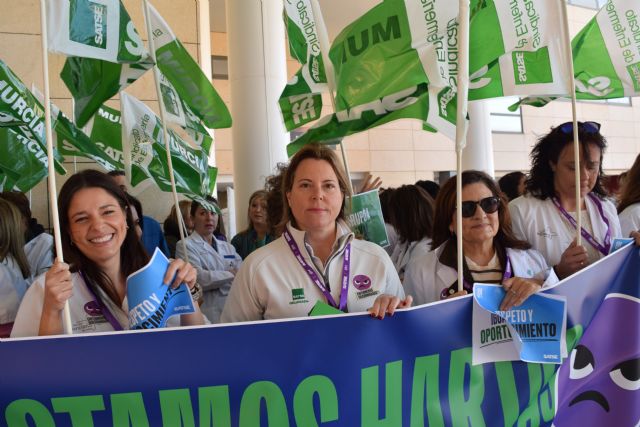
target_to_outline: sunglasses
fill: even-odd
[[[500,205],[500,201],[499,197],[495,196],[484,198],[479,201],[463,201],[461,213],[462,213],[462,217],[466,218],[473,217],[475,213],[477,208],[476,206],[479,205],[485,213],[490,214],[494,213],[498,211]]]
[[[592,121],[587,121],[585,122],[578,122],[578,126],[579,130],[587,134],[595,134],[599,133],[602,124]],[[569,135],[573,135],[573,122],[567,122],[557,126],[563,134]]]

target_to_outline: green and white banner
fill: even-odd
[[[189,106],[180,96],[169,80],[160,72],[160,80],[159,84],[163,103],[165,107],[165,118],[169,123],[173,123],[181,127],[190,131],[190,133],[208,134],[208,130],[203,124],[201,120],[194,114]]]
[[[37,140],[29,137],[22,133],[16,132],[17,128],[0,127],[0,171],[3,172],[5,180],[3,187],[4,190],[15,190],[23,192],[27,192],[34,187],[43,179],[47,177],[48,173],[48,161],[45,151],[44,155]]]
[[[346,216],[347,222],[353,231],[368,241],[375,243],[382,247],[389,247],[389,241],[386,230],[379,197],[378,190],[376,189],[363,193],[357,194],[351,197],[349,203],[350,209]]]
[[[569,53],[564,41],[564,27],[561,3],[556,0],[516,0],[508,2],[498,2],[491,0],[482,3],[482,8],[477,8],[471,18],[472,34],[470,38],[470,77],[469,100],[473,100],[516,95],[563,95],[569,92],[568,76],[569,72]],[[492,28],[500,28],[503,51],[499,58],[493,59],[501,44],[495,40],[489,40],[482,35],[493,34]]]
[[[117,170],[124,170],[124,158],[122,146],[122,136],[121,115],[119,110],[102,105],[84,128],[89,135],[90,139],[96,147],[102,151],[110,160]]]
[[[171,192],[170,179],[161,121],[146,105],[122,91],[121,95],[122,117],[122,136],[125,170],[132,186],[136,186],[148,178],[152,178],[162,191]],[[203,197],[210,194],[212,186],[211,177],[215,175],[208,164],[208,158],[205,152],[199,148],[195,149],[173,132],[169,131],[171,156],[177,192]]]
[[[0,60],[0,128],[9,127],[16,133],[25,137],[21,141],[29,141],[27,145],[29,149],[37,158],[47,160],[47,150],[44,113],[44,109],[42,105],[31,92],[6,64]],[[54,147],[55,168],[58,174],[65,175],[66,171],[62,165],[64,160]]]
[[[310,0],[284,0],[284,16],[291,56],[298,60],[302,66],[288,83],[280,97],[279,102],[286,128],[290,131],[320,118],[322,106],[322,93],[328,92],[327,80],[322,57],[318,29],[318,25],[324,25],[322,20],[315,17]]]
[[[635,0],[608,0],[597,14],[572,40],[572,50],[577,99],[594,100],[617,98],[640,95],[640,3]],[[521,104],[543,106],[554,99],[550,97],[533,98],[522,99]]]
[[[193,114],[203,121],[206,126],[213,129],[218,128],[227,128],[231,126],[232,122],[230,114],[222,99],[215,90],[210,81],[204,74],[198,65],[192,58],[182,44],[176,37],[168,25],[153,6],[149,4],[150,15],[148,25],[150,25],[153,36],[157,66],[163,74],[168,82],[173,86],[174,92],[190,109]],[[170,104],[167,109],[173,108],[174,104]]]
[[[83,127],[105,102],[139,78],[154,65],[149,57],[136,64],[122,64],[88,58],[74,57],[68,57],[66,61],[60,76],[69,90],[75,102],[75,109],[74,120],[78,126]]]
[[[138,63],[148,55],[141,38],[137,32],[129,15],[120,0],[47,0],[48,41],[49,51],[65,55],[97,59],[117,63]]]

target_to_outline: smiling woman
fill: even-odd
[[[344,220],[345,212],[345,198],[348,194],[347,178],[334,152],[326,146],[309,145],[304,147],[292,158],[283,178],[283,200],[285,208],[280,226],[284,229],[282,237],[249,255],[236,277],[222,315],[222,322],[229,322],[307,316],[317,302],[324,302],[341,311],[356,312],[369,310],[372,316],[382,318],[387,314],[392,314],[396,308],[411,305],[411,297],[405,298],[398,276],[390,259],[383,249],[372,243],[356,239]]]
[[[74,174],[62,187],[58,201],[60,216],[61,239],[64,257],[68,264],[57,261],[47,273],[39,277],[29,289],[20,307],[11,337],[58,334],[63,332],[61,315],[65,302],[69,302],[73,333],[106,331],[128,329],[126,293],[126,277],[144,266],[149,260],[136,232],[132,215],[128,208],[125,194],[108,175],[90,169]],[[164,282],[176,286],[185,281],[191,289],[195,285],[196,273],[194,268],[181,260],[173,260],[165,273]],[[203,324],[203,318],[198,308],[194,314],[180,316],[181,324]]]

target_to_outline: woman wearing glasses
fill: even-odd
[[[615,206],[605,199],[605,192],[601,184],[603,154],[606,147],[606,140],[600,133],[600,124],[593,122],[579,122],[580,158],[580,198],[576,201],[573,123],[568,122],[554,128],[535,145],[531,153],[532,165],[526,184],[526,194],[511,202],[509,206],[513,222],[514,234],[519,238],[527,241],[544,256],[547,263],[553,267],[559,278],[564,278],[607,255],[613,238],[621,237],[621,229]],[[581,209],[582,227],[582,245],[576,245],[576,224],[575,213],[577,208]]]
[[[456,211],[456,177],[449,179],[441,189],[436,199],[432,246],[434,250],[413,260],[407,268],[404,285],[406,293],[413,296],[417,305],[472,293],[474,283],[500,283],[507,292],[500,309],[506,310],[523,302],[542,287],[556,282],[557,278],[538,252],[530,249],[530,245],[515,238],[512,233],[509,213],[506,202],[496,184],[487,174],[477,171],[464,171],[462,175],[462,232],[464,259],[463,272],[464,279],[463,290],[458,293],[457,272]]]

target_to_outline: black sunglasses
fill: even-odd
[[[602,124],[592,121],[587,121],[585,122],[578,122],[578,126],[579,130],[587,134],[595,134],[599,133]],[[569,135],[573,135],[573,122],[567,122],[557,126],[563,134]]]
[[[461,213],[462,213],[462,217],[467,218],[474,216],[476,210],[476,206],[479,205],[485,213],[490,214],[494,213],[498,211],[500,205],[500,201],[499,197],[495,196],[484,198],[479,201],[463,201]]]

